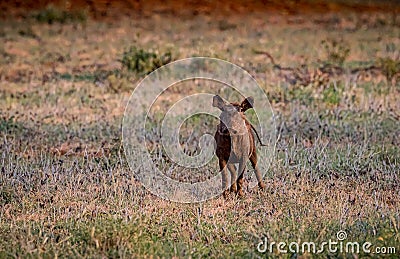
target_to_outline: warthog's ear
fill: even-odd
[[[224,100],[218,95],[215,95],[213,98],[213,107],[216,107],[220,109],[221,110],[223,110],[223,107],[226,105]]]
[[[241,106],[241,110],[244,112],[249,109],[252,108],[253,108],[254,100],[254,98],[250,96],[251,97],[248,97],[242,102],[240,106]]]

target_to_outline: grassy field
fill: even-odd
[[[311,12],[306,14],[281,12],[260,12],[225,15],[205,11],[195,15],[177,15],[161,8],[153,12],[142,11],[141,15],[116,19],[93,19],[88,13],[46,8],[35,11],[24,17],[6,17],[0,22],[0,257],[139,257],[143,258],[166,257],[319,257],[311,253],[259,253],[256,245],[266,236],[270,242],[325,242],[336,239],[336,232],[346,230],[348,242],[372,242],[373,247],[394,247],[397,254],[386,255],[395,258],[400,254],[400,19],[396,12],[380,11]],[[267,94],[276,115],[278,140],[274,161],[265,177],[267,188],[264,192],[246,188],[245,198],[216,198],[200,204],[180,204],[163,200],[146,191],[129,168],[121,145],[121,124],[125,107],[136,84],[156,67],[169,61],[193,56],[205,56],[221,58],[241,66],[252,74]],[[367,254],[323,251],[322,256],[334,258],[361,257]],[[208,118],[200,118],[187,122],[187,129],[201,130]],[[166,100],[186,95],[185,87],[168,93]],[[217,171],[217,161],[209,165]]]

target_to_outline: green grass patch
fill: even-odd
[[[135,46],[131,46],[128,50],[124,51],[123,56],[121,62],[123,67],[130,71],[134,72],[141,75],[145,75],[150,73],[160,67],[169,63],[173,60],[172,53],[169,51],[162,53],[155,52],[139,48]]]
[[[81,23],[85,23],[88,18],[86,11],[81,9],[77,10],[63,10],[52,5],[48,5],[45,9],[40,10],[36,12],[32,15],[38,22],[51,24],[55,23],[59,23],[63,24],[68,23],[75,23],[73,22]]]

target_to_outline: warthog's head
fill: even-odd
[[[242,135],[248,133],[248,128],[245,122],[246,121],[244,113],[247,110],[253,107],[254,100],[252,96],[245,99],[242,103],[229,103],[224,101],[220,96],[216,95],[213,99],[213,106],[219,108],[222,112],[220,118],[221,123],[219,126],[219,133],[223,135]]]

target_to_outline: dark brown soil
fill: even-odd
[[[139,16],[143,17],[152,13],[167,14],[185,17],[203,14],[210,15],[231,15],[250,14],[256,12],[261,12],[288,15],[294,15],[312,13],[345,12],[377,12],[400,13],[400,1],[342,1],[338,0],[334,1],[298,0],[290,1],[268,0],[256,1],[258,0],[246,1],[235,0],[229,1],[212,1],[176,0],[172,1],[152,0],[143,1],[128,0],[124,1],[120,0],[58,0],[54,1],[48,0],[18,0],[16,1],[0,1],[0,18],[21,18],[29,16],[31,11],[45,8],[46,6],[53,5],[59,8],[68,10],[85,9],[93,19],[116,19],[126,16]]]

